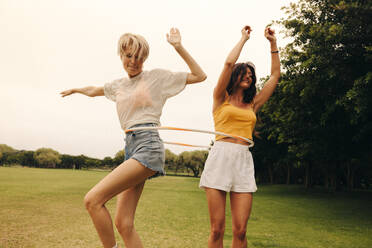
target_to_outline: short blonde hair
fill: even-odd
[[[120,38],[118,42],[118,48],[117,52],[121,59],[125,54],[125,50],[130,50],[130,55],[134,55],[138,53],[138,57],[144,61],[146,60],[149,54],[149,45],[145,39],[145,38],[140,35],[133,34],[129,33],[124,33]]]

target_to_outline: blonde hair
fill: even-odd
[[[146,60],[149,54],[149,45],[145,39],[145,38],[140,35],[133,34],[129,33],[124,33],[120,38],[118,42],[118,48],[117,52],[121,59],[125,54],[125,50],[129,51],[130,56],[131,55],[135,55],[138,51],[138,57],[144,61]]]

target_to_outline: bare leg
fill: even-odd
[[[208,243],[209,248],[223,248],[223,239],[225,227],[225,216],[226,196],[226,192],[220,190],[209,188],[205,188],[207,199],[210,218],[211,228],[211,232],[209,236]]]
[[[112,221],[109,213],[104,204],[116,195],[131,187],[143,182],[147,178],[155,173],[155,172],[143,166],[137,161],[133,159],[129,159],[124,162],[104,178],[87,193],[84,200],[85,205],[91,217],[102,243],[105,248],[111,248],[116,244],[114,234]]]
[[[244,193],[230,192],[230,200],[232,219],[233,231],[233,235],[232,248],[247,248],[246,229],[248,220],[250,216],[252,205],[252,193]]]
[[[145,182],[139,184],[126,190],[118,195],[117,205],[115,217],[115,224],[125,243],[125,247],[132,248],[142,248],[143,246],[139,236],[136,231],[134,227],[134,220],[136,208],[144,186]]]

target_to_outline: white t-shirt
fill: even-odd
[[[155,123],[160,126],[160,118],[164,104],[168,98],[181,92],[185,88],[188,72],[173,72],[161,69],[155,69],[150,71],[144,71],[135,77],[118,79],[104,85],[104,93],[107,98],[115,102],[116,102],[117,111],[121,126],[123,130],[131,127],[137,124],[148,123]]]

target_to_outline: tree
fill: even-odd
[[[110,157],[109,156],[105,157],[102,161],[102,165],[104,166],[107,166],[112,167],[114,164],[114,160]]]
[[[74,156],[68,155],[69,154],[65,154],[61,155],[61,162],[58,167],[60,168],[71,169],[74,167]]]
[[[165,166],[167,170],[173,170],[176,175],[178,170],[179,164],[178,162],[177,164],[177,159],[178,159],[177,155],[172,152],[168,149],[165,149]]]
[[[86,156],[82,155],[78,155],[80,156],[73,156],[73,168],[77,169],[81,169],[83,166],[85,162],[86,158]]]
[[[35,167],[36,167],[37,163],[37,162],[34,158],[34,151],[28,151],[22,150],[15,153],[15,154],[17,158],[18,163],[24,166]]]
[[[101,160],[94,158],[89,157],[85,157],[84,166],[85,164],[86,168],[96,168],[100,166],[102,162]]]
[[[54,149],[46,148],[41,148],[37,150],[36,150],[34,154],[34,158],[38,163],[41,167],[50,168],[56,168],[56,165],[60,163],[61,162],[60,155],[58,152],[53,150]]]
[[[198,177],[201,173],[204,167],[204,164],[206,160],[208,155],[208,151],[197,150],[195,151],[190,151],[192,152],[187,151],[183,152],[179,155],[179,159],[185,167],[190,169],[193,173],[194,177]]]
[[[125,150],[123,149],[119,151],[118,151],[115,156],[113,160],[113,163],[117,166],[124,162],[125,160]]]
[[[282,182],[283,175],[287,174],[285,182],[302,181],[306,187],[323,182],[325,186],[334,189],[342,184],[351,189],[360,182],[369,182],[368,176],[372,171],[370,159],[372,152],[372,143],[368,137],[372,137],[372,71],[372,26],[372,2],[360,0],[354,1],[329,0],[325,1],[300,0],[297,4],[292,4],[284,9],[289,16],[278,22],[284,27],[287,36],[293,39],[282,51],[282,64],[284,68],[279,85],[273,95],[261,110],[259,116],[262,122],[257,124],[262,140],[257,140],[254,153],[258,176],[268,175],[269,181]],[[291,177],[291,171],[296,173]],[[301,179],[298,172],[303,174]]]
[[[5,153],[7,153],[16,152],[17,150],[5,144],[0,144],[0,152]]]
[[[280,84],[282,99],[275,110],[274,118],[280,125],[280,130],[273,131],[279,142],[284,142],[288,144],[288,152],[293,154],[306,168],[305,184],[311,186],[311,175],[313,170],[322,170],[326,176],[325,181],[331,180],[332,187],[336,186],[339,175],[338,171],[343,169],[348,171],[347,184],[352,188],[352,171],[356,170],[357,163],[351,163],[372,150],[372,146],[367,137],[372,137],[371,112],[371,90],[372,26],[368,23],[372,23],[371,1],[358,0],[354,1],[349,0],[343,1],[338,0],[320,1],[301,0],[296,4],[292,4],[285,9],[289,17],[278,22],[286,28],[286,32],[293,40],[283,51],[282,60],[285,71]]]
[[[5,152],[3,155],[3,163],[6,164],[21,164],[21,162],[17,151],[13,152]]]
[[[8,164],[12,163],[12,162],[8,160],[10,154],[11,154],[17,151],[16,150],[9,146],[5,144],[0,144],[0,164]]]

